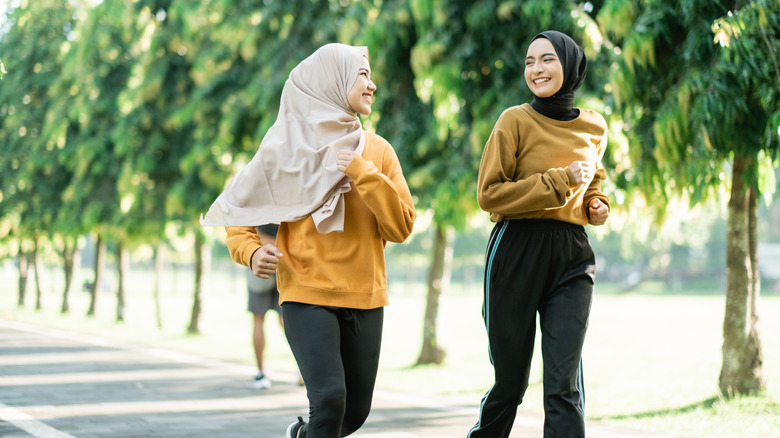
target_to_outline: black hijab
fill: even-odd
[[[585,79],[587,68],[587,60],[582,48],[575,43],[570,37],[560,32],[551,30],[540,33],[534,37],[532,41],[541,38],[546,38],[551,42],[562,65],[563,71],[563,83],[559,91],[552,96],[545,98],[535,96],[531,104],[532,108],[541,114],[557,120],[571,120],[577,117],[580,112],[574,108],[574,91],[580,87]]]

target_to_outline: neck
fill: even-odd
[[[532,108],[541,114],[547,117],[558,120],[570,120],[576,117],[576,114],[571,118],[574,108],[574,93],[572,92],[546,98],[542,98],[535,96],[531,104]]]

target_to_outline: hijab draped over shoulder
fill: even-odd
[[[564,78],[560,90],[552,96],[545,98],[534,96],[531,106],[539,113],[548,117],[559,120],[573,119],[577,116],[571,112],[574,108],[574,92],[583,84],[587,70],[587,59],[582,48],[566,34],[552,30],[536,34],[532,41],[541,38],[545,38],[551,42],[562,65]]]
[[[362,57],[367,56],[367,48],[334,43],[321,47],[293,69],[283,87],[277,119],[264,137],[252,160],[232,178],[206,214],[201,216],[201,224],[209,226],[252,226],[298,220],[311,215],[319,232],[343,231],[344,211],[343,194],[350,190],[349,178],[337,168],[338,151],[347,150],[362,153],[365,137],[360,120],[348,103],[347,97],[357,77]]]

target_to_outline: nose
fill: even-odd
[[[372,92],[376,90],[377,88],[374,82],[370,79],[369,78],[368,89],[372,91]]]

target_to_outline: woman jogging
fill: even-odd
[[[264,279],[276,272],[286,336],[305,383],[309,404],[308,422],[301,417],[287,427],[286,436],[290,438],[334,438],[348,436],[360,428],[369,414],[378,367],[383,321],[383,306],[388,304],[384,249],[387,241],[402,242],[411,234],[417,212],[392,145],[378,135],[363,131],[358,114],[370,115],[375,85],[372,81],[367,48],[328,43],[294,68],[283,88],[278,119],[265,137],[252,161],[234,177],[201,222],[206,224],[227,225],[227,244],[233,259]],[[261,240],[252,225],[280,222],[275,246]]]
[[[483,314],[489,340],[489,353],[495,372],[495,383],[481,401],[478,423],[467,433],[470,438],[502,438],[510,435],[517,409],[527,388],[536,332],[536,315],[539,314],[542,343],[544,401],[544,437],[584,437],[584,395],[581,354],[590,311],[596,266],[584,225],[603,225],[609,216],[609,200],[599,189],[606,174],[600,163],[606,147],[606,123],[601,115],[591,110],[574,108],[574,92],[584,81],[587,62],[583,50],[568,36],[555,30],[539,33],[530,43],[525,60],[525,81],[535,97],[531,103],[508,108],[500,116],[484,149],[478,176],[478,202],[495,223],[486,251]]]

